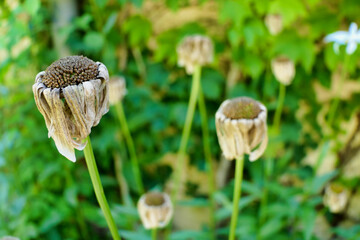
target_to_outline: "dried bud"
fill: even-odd
[[[191,35],[193,36],[188,36],[183,39],[177,48],[178,60],[178,65],[182,67],[185,66],[186,71],[188,74],[192,74],[196,65],[203,66],[213,61],[213,44],[210,38],[205,36],[199,35]]]
[[[74,162],[76,161],[74,149],[83,150],[87,143],[83,140],[90,134],[92,127],[97,125],[102,117],[108,110],[108,86],[109,76],[105,65],[99,62],[94,62],[86,57],[78,56],[71,56],[59,60],[55,62],[44,71],[37,74],[33,88],[34,96],[36,104],[40,112],[44,117],[46,125],[48,129],[48,136],[53,138],[59,152],[70,160]]]
[[[141,220],[143,224],[146,229],[159,228],[165,227],[169,222],[172,217],[173,213],[173,207],[170,198],[166,193],[154,192],[150,192],[141,196],[141,197],[138,203],[138,211],[140,215]]]
[[[112,77],[109,82],[109,101],[110,105],[115,105],[115,104],[123,99],[127,92],[126,87],[126,83],[124,78],[122,77],[118,77]]]
[[[338,213],[342,212],[345,208],[347,204],[349,197],[350,194],[348,189],[341,185],[336,183],[331,183],[326,186],[325,190],[325,194],[323,198],[324,205],[329,207],[330,211],[333,213]]]
[[[271,35],[276,35],[282,31],[283,27],[283,20],[281,15],[277,14],[270,14],[265,17],[265,24],[267,27]]]
[[[268,140],[266,119],[267,117],[267,111],[264,105],[259,102],[247,97],[240,97],[224,101],[216,113],[216,125],[218,140],[221,148],[225,157],[230,160],[241,157],[245,154],[249,154],[250,161],[255,161],[262,155],[266,148]],[[257,150],[251,151],[258,146]]]
[[[274,59],[271,61],[271,65],[272,71],[276,78],[279,82],[285,85],[290,85],[295,75],[295,66],[293,61],[286,57],[282,56],[283,57],[278,57]]]

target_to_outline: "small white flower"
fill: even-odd
[[[325,37],[325,42],[334,42],[334,45],[333,45],[335,53],[339,53],[339,46],[342,45],[347,45],[346,48],[346,53],[350,55],[355,52],[357,48],[357,44],[360,43],[360,30],[358,30],[358,27],[356,23],[351,23],[351,24],[348,31],[338,31],[330,34]]]

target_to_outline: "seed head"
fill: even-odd
[[[143,224],[146,229],[157,228],[161,228],[166,226],[172,217],[173,213],[173,207],[171,201],[169,197],[166,193],[156,192],[150,192],[141,196],[141,197],[138,203],[138,210],[141,220]]]
[[[45,74],[42,80],[45,86],[49,88],[63,88],[72,85],[77,85],[83,82],[88,81],[94,79],[98,76],[98,67],[96,63],[90,59],[86,57],[82,56],[67,56],[69,57],[62,58],[54,62],[45,70]]]
[[[250,161],[254,161],[260,157],[264,152],[266,148],[268,140],[266,123],[267,111],[264,105],[259,102],[247,97],[240,97],[224,101],[219,108],[215,115],[216,121],[215,120],[218,139],[221,148],[225,157],[230,160],[241,157],[245,154],[249,154]]]

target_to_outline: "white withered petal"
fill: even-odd
[[[233,99],[224,101],[216,113],[216,129],[219,143],[225,157],[230,160],[241,157],[245,154],[249,154],[250,161],[255,161],[263,154],[266,148],[268,140],[266,119],[267,117],[267,111],[265,106],[259,102],[247,97],[239,97]],[[256,149],[255,149],[258,145],[260,146]]]
[[[83,150],[87,143],[83,141],[90,133],[92,127],[97,125],[104,114],[108,112],[109,107],[108,98],[108,85],[109,77],[107,69],[102,63],[93,61],[83,56],[70,56],[59,60],[50,65],[46,70],[37,74],[33,88],[34,96],[36,104],[40,112],[44,117],[48,132],[49,138],[52,137],[59,152],[70,160],[74,162],[76,161],[74,149]]]
[[[137,206],[140,217],[143,224],[146,229],[159,228],[165,227],[171,219],[173,215],[173,207],[170,198],[166,193],[156,192],[150,192],[141,196],[138,202],[138,206]]]
[[[213,60],[213,44],[210,38],[205,36],[199,35],[191,35],[193,36],[188,36],[183,39],[180,43],[177,48],[178,60],[178,65],[181,67],[185,66],[186,71],[188,74],[192,74],[196,65],[203,66],[212,62]]]

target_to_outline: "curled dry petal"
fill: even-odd
[[[268,140],[266,119],[267,115],[267,111],[264,105],[259,102],[247,97],[240,97],[224,101],[216,113],[216,129],[219,143],[225,157],[230,160],[241,157],[245,154],[249,154],[250,161],[255,161],[263,154],[266,148]]]
[[[140,217],[143,224],[146,229],[159,228],[165,227],[171,219],[173,215],[173,207],[170,198],[166,193],[154,192],[150,192],[141,196],[138,202],[138,206],[137,206]]]
[[[70,160],[74,162],[76,161],[74,149],[83,150],[86,145],[84,141],[90,133],[92,127],[97,125],[102,117],[109,110],[108,95],[108,88],[107,86],[109,79],[108,71],[103,63],[97,62],[98,70],[98,74],[97,78],[81,82],[77,85],[71,85],[60,88],[50,88],[46,87],[42,80],[46,72],[41,72],[37,75],[33,86],[33,90],[36,104],[40,112],[44,117],[48,132],[48,136],[53,139],[59,152]]]

